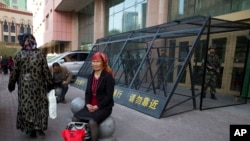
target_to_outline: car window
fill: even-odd
[[[77,54],[77,61],[85,61],[88,55],[88,53],[81,53]]]
[[[88,53],[83,53],[77,52],[79,53],[72,53],[68,55],[63,58],[65,62],[70,62],[81,61],[85,61],[86,57],[87,59]]]
[[[47,61],[48,63],[52,63],[56,60],[61,57],[59,53],[58,55],[55,55],[55,56],[48,59]]]
[[[58,54],[52,57],[48,57],[47,60],[48,63],[52,63],[56,61],[59,61],[60,58],[65,60],[63,61],[66,62],[70,62],[81,61],[85,61],[89,53],[83,52],[74,52],[70,53],[66,55],[64,54],[66,53]]]
[[[56,56],[57,55],[49,55],[51,56],[46,56],[46,59],[49,60]]]
[[[74,58],[76,57],[73,57],[77,55],[74,53],[71,54],[66,55],[64,58],[63,58],[65,62],[74,62],[76,60]]]

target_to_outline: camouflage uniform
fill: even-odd
[[[206,74],[205,78],[204,91],[203,98],[207,97],[206,96],[206,92],[208,87],[210,86],[210,90],[211,98],[214,99],[218,99],[215,96],[216,91],[216,87],[217,75],[220,71],[220,67],[221,63],[219,57],[219,56],[214,53],[210,53],[209,55],[208,53],[207,60]],[[216,49],[214,45],[213,45],[209,47],[209,51],[211,49]]]
[[[158,82],[157,84],[157,88],[160,88],[161,84],[163,84],[163,82],[167,80],[167,62],[168,64],[167,59],[167,54],[166,56],[165,52],[163,52],[158,59],[157,65],[159,65],[158,68],[159,69],[157,77]]]

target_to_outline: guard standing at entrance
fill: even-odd
[[[207,62],[205,71],[206,71],[205,81],[204,88],[203,98],[205,98],[206,97],[207,89],[210,85],[210,89],[211,99],[217,100],[215,99],[217,99],[215,95],[216,91],[216,88],[217,76],[220,72],[221,62],[219,56],[215,53],[216,49],[216,47],[215,45],[211,45],[209,48],[209,53],[207,57]],[[203,69],[204,63],[204,62],[203,60],[202,67]]]

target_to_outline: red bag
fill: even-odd
[[[64,139],[64,141],[83,141],[90,138],[89,131],[88,133],[89,129],[89,127],[88,129],[87,123],[81,122],[70,122],[62,132],[61,134]]]
[[[73,130],[68,129],[64,129],[61,134],[62,134],[62,135],[64,139],[64,141],[83,141],[84,139],[85,134],[85,130],[81,129]]]

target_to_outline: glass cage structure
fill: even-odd
[[[203,59],[206,65],[208,47],[212,44],[211,37],[220,35],[222,33],[230,34],[241,33],[245,36],[249,35],[250,28],[250,24],[222,20],[209,17],[199,16],[177,20],[163,24],[146,28],[108,36],[97,40],[85,62],[79,72],[76,80],[73,85],[81,89],[85,90],[88,76],[92,73],[91,60],[92,55],[98,51],[104,52],[108,57],[108,62],[113,71],[115,80],[115,86],[114,99],[116,103],[124,105],[128,107],[157,118],[165,117],[178,114],[196,109],[204,110],[206,109],[215,108],[247,103],[246,94],[241,93],[242,90],[236,94],[231,94],[220,92],[216,92],[217,100],[210,99],[209,97],[205,98],[201,96],[204,92],[204,85],[206,73],[205,68],[198,65]],[[249,52],[249,40],[245,39],[244,46],[245,51],[244,64],[244,73],[246,68],[245,66],[249,60],[248,56]],[[220,46],[217,50],[230,50],[230,46]],[[224,57],[223,61],[230,58],[221,52],[220,56]],[[231,77],[229,74],[223,74],[223,69],[220,75],[229,75],[225,77]],[[249,79],[243,82],[249,84]]]

